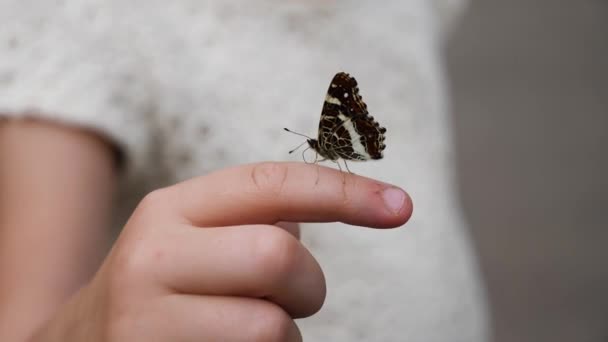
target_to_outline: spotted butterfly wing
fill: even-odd
[[[332,160],[342,159],[363,161],[371,159],[381,159],[383,155],[386,128],[380,126],[367,111],[367,106],[361,98],[356,80],[347,73],[341,72],[334,76],[330,84],[323,107],[320,120],[317,140],[311,139],[307,143],[324,158]]]

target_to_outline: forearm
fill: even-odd
[[[110,215],[115,176],[112,152],[106,143],[94,135],[75,129],[40,122],[10,121],[0,122],[0,341],[19,340],[30,334],[89,279],[98,266],[107,248],[109,238],[108,219]]]

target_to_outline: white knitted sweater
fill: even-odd
[[[452,183],[453,166],[447,106],[438,51],[443,30],[464,2],[456,0],[255,0],[181,0],[175,1],[69,0],[57,1],[5,0],[0,2],[0,114],[11,116],[33,115],[95,130],[122,148],[126,156],[125,196],[235,164],[266,160],[299,160],[286,152],[301,140],[281,130],[285,127],[315,135],[325,90],[335,71],[347,71],[356,77],[372,115],[388,130],[383,161],[351,164],[351,171],[403,186],[413,197],[416,212],[404,229],[378,231],[335,224],[304,225],[303,238],[325,269],[329,294],[323,310],[314,317],[298,321],[307,341],[343,341],[472,342],[486,340],[486,323],[483,293]]]

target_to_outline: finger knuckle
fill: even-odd
[[[139,234],[135,233],[125,239],[127,241],[121,241],[112,258],[110,266],[110,274],[109,276],[112,293],[118,295],[122,293],[128,295],[133,291],[137,291],[137,287],[140,286],[142,281],[147,281],[156,271],[154,264],[159,255],[165,254],[165,247],[162,243],[158,243],[144,234]]]
[[[288,165],[283,163],[270,162],[256,164],[252,169],[251,176],[253,182],[258,190],[272,194],[280,194],[288,177]]]
[[[251,333],[252,341],[267,342],[284,342],[294,335],[292,331],[295,327],[295,324],[290,316],[281,308],[271,303],[266,303],[268,304],[259,306],[258,311],[254,314],[255,318]]]
[[[263,279],[273,286],[280,286],[285,282],[296,267],[301,257],[300,244],[292,235],[277,227],[271,226],[259,226],[258,232],[254,246],[253,254],[254,266],[260,273],[264,275]]]
[[[161,188],[152,191],[145,196],[139,203],[134,213],[134,217],[139,217],[143,215],[147,215],[151,213],[156,213],[160,210],[164,208],[171,203],[171,199],[169,195],[169,191],[165,188]]]
[[[152,192],[144,197],[131,217],[114,246],[111,256],[108,269],[110,285],[115,289],[120,288],[122,293],[129,289],[137,279],[148,277],[155,272],[155,263],[161,256],[166,254],[168,246],[164,241],[160,231],[154,228],[158,226],[158,212],[160,207],[165,206],[169,200],[165,189],[160,189]]]
[[[318,274],[319,276],[314,278],[313,285],[310,286],[316,290],[315,295],[309,298],[308,307],[300,313],[296,318],[300,318],[307,317],[313,315],[319,311],[323,306],[326,298],[327,290],[326,285],[325,278],[321,270]]]
[[[120,341],[125,340],[131,330],[128,328],[133,326],[132,322],[134,305],[137,301],[136,294],[140,292],[142,284],[138,281],[138,277],[125,270],[125,271],[114,269],[107,279],[107,283],[106,292],[104,298],[104,310],[100,310],[99,314],[102,320],[103,341]]]

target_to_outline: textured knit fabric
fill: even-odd
[[[351,341],[466,342],[486,340],[486,323],[483,293],[452,183],[453,164],[444,82],[438,53],[441,36],[464,1],[453,0],[306,0],[215,0],[141,1],[102,0],[60,1],[5,0],[0,2],[0,116],[35,116],[93,130],[118,146],[125,154],[125,196],[237,164],[268,160],[300,160],[300,156],[286,153],[303,140],[282,130],[282,126],[315,136],[323,99],[331,77],[340,70],[355,76],[372,115],[387,129],[385,160],[350,164],[351,171],[399,185],[409,191],[415,203],[414,216],[404,229],[378,231],[335,224],[303,225],[303,238],[325,270],[329,289],[326,304],[318,315],[298,322],[307,341]]]

